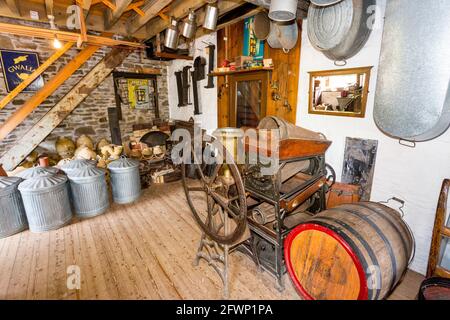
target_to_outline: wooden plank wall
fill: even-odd
[[[297,99],[298,95],[299,73],[301,45],[301,19],[299,22],[299,39],[295,48],[291,50],[287,55],[283,50],[270,48],[266,42],[265,47],[265,58],[272,58],[274,63],[274,71],[272,74],[272,82],[278,81],[280,93],[283,99],[275,102],[272,98],[273,89],[269,87],[268,96],[267,114],[277,116],[293,123],[296,123]],[[220,66],[225,59],[232,61],[235,57],[243,55],[244,20],[219,31],[218,32],[218,63]],[[218,77],[218,119],[219,127],[225,127],[229,126],[229,117],[230,89],[227,85],[228,81],[227,77]],[[287,99],[292,109],[284,107],[285,96]]]

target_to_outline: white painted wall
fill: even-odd
[[[178,106],[178,100],[176,78],[174,74],[177,71],[182,70],[183,67],[189,65],[193,65],[194,62],[182,60],[174,60],[168,67],[169,108],[171,119],[188,121],[192,117],[194,117],[195,121],[201,123],[202,128],[206,129],[210,133],[218,127],[217,100],[217,79],[214,79],[216,88],[210,89],[203,88],[207,85],[207,78],[204,80],[198,83],[200,105],[203,114],[194,116],[194,105],[180,108]],[[193,57],[204,56],[207,62],[209,61],[207,53],[204,49],[207,45],[206,43],[213,43],[217,46],[217,37],[215,32],[201,37],[195,40],[192,50]],[[191,101],[193,102],[192,88],[191,90]],[[206,74],[208,70],[208,64],[206,67]],[[216,50],[216,61],[217,59],[217,48]],[[217,66],[217,60],[215,65]]]
[[[309,71],[337,69],[333,63],[311,46],[307,36],[307,24],[303,23],[302,43],[297,120],[298,125],[317,131],[323,132],[333,143],[327,154],[327,160],[336,170],[340,179],[342,170],[345,141],[345,137],[353,137],[378,140],[379,144],[372,195],[372,201],[381,201],[396,196],[405,200],[405,219],[412,229],[416,239],[417,250],[415,259],[410,268],[424,274],[426,270],[431,237],[437,203],[442,180],[450,176],[450,130],[442,136],[429,142],[419,143],[415,149],[401,146],[398,141],[390,138],[382,133],[376,126],[373,119],[373,111],[379,60],[381,48],[382,29],[386,0],[378,0],[380,16],[378,16],[380,27],[374,30],[367,44],[359,54],[348,61],[346,68],[368,66],[374,66],[369,91],[366,118],[362,119],[308,114]]]

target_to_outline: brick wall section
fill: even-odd
[[[107,108],[116,106],[112,74],[52,132],[40,146],[45,149],[54,151],[54,143],[58,137],[63,136],[75,139],[82,134],[88,134],[96,141],[102,138],[110,139],[110,135]],[[102,48],[97,52],[59,88],[17,127],[10,135],[0,142],[0,156],[26,132],[102,59],[110,49]],[[162,119],[169,119],[168,87],[167,82],[167,62],[161,62],[146,59],[144,52],[137,51],[130,54],[121,66],[116,70],[126,72],[134,72],[137,66],[161,69],[162,76],[158,77],[158,87],[160,115]],[[19,37],[0,32],[0,48],[4,49],[27,50],[37,52],[42,63],[54,53],[50,40],[27,37]],[[131,110],[127,104],[122,105],[123,120],[120,124],[124,141],[132,134],[132,124],[147,123],[154,119],[154,110]],[[45,83],[76,55],[79,49],[73,48],[45,71],[43,75]],[[28,99],[32,96],[32,93],[21,93],[10,104],[0,111],[0,124],[4,121]],[[3,74],[0,65],[0,99],[7,95]],[[2,22],[17,22],[10,19],[0,18]],[[31,23],[39,26],[48,28],[48,26]]]

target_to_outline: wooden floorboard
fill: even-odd
[[[161,186],[155,186],[145,192],[138,202],[128,205],[113,205],[107,213],[101,216],[86,220],[74,220],[70,225],[58,230],[40,234],[34,234],[26,231],[0,241],[0,299],[218,299],[222,299],[222,284],[218,274],[203,261],[197,266],[193,266],[194,259],[201,233],[192,217],[179,183]],[[275,279],[266,272],[259,271],[251,259],[240,252],[233,252],[230,258],[230,299],[299,299],[289,279],[285,276],[286,290],[280,293],[275,287]],[[403,281],[389,299],[415,299],[423,276],[409,270]],[[68,270],[69,266],[78,266],[81,272],[81,290],[67,289]]]

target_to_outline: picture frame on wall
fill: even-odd
[[[4,77],[5,86],[8,93],[12,92],[17,86],[25,80],[40,66],[39,57],[36,52],[4,49],[0,49],[0,61]],[[21,92],[28,93],[35,92],[41,89],[44,85],[44,80],[42,76],[40,76]]]

